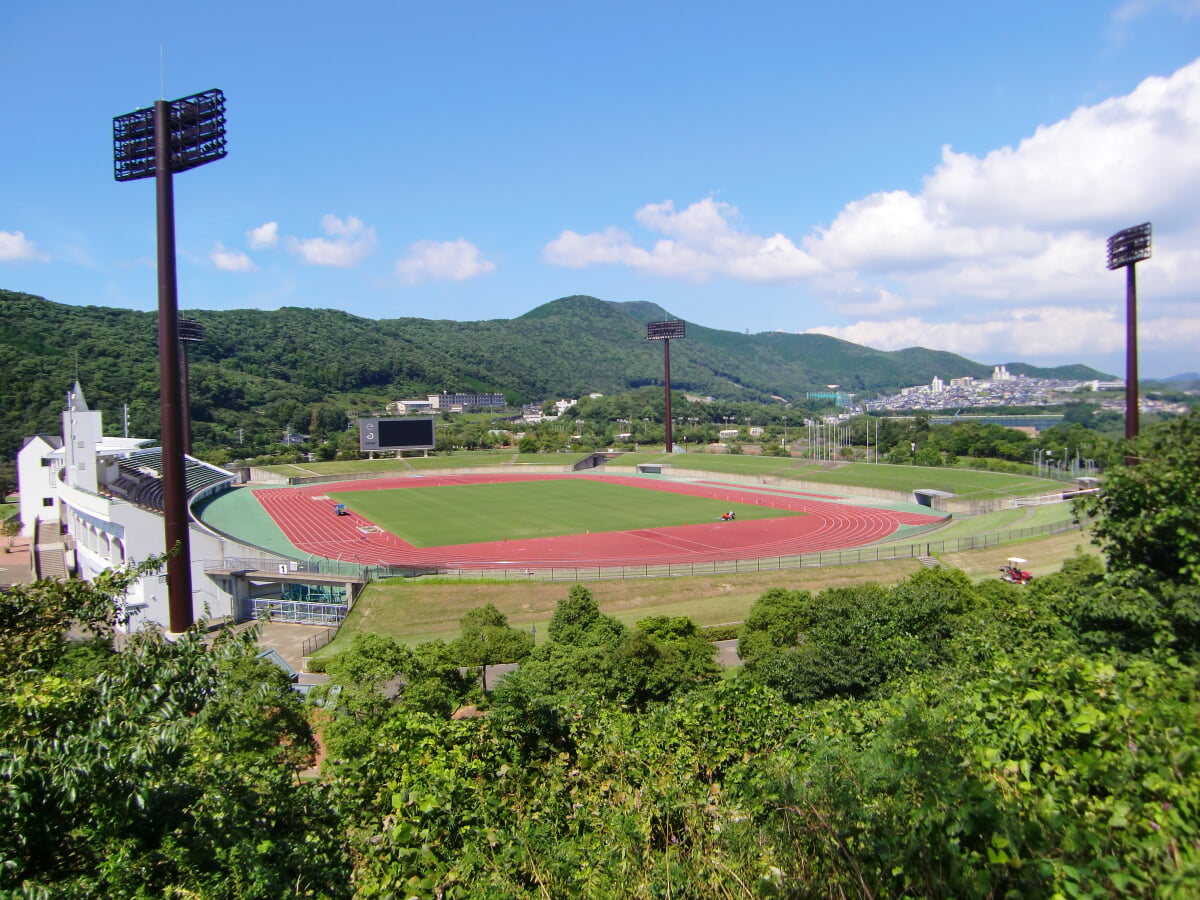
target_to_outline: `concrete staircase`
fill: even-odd
[[[36,522],[31,558],[34,579],[68,580],[69,576],[65,559],[65,543],[57,523],[40,520]]]

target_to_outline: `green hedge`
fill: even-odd
[[[738,638],[738,634],[741,628],[741,623],[728,624],[705,626],[701,627],[701,633],[705,639],[715,643],[724,640],[733,640]]]

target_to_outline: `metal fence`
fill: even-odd
[[[353,580],[370,579],[373,567],[356,562],[328,559],[312,556],[306,559],[295,559],[283,556],[239,557],[229,557],[204,561],[205,571],[231,571],[273,573],[288,575],[308,574],[347,578]]]
[[[340,620],[337,626],[330,627],[319,633],[303,641],[301,647],[301,657],[309,657],[330,643],[337,634],[341,624]]]
[[[932,556],[936,554],[978,550],[1035,537],[1064,533],[1082,528],[1079,522],[1064,521],[1049,524],[942,541],[924,541],[754,559],[647,565],[552,567],[527,566],[519,567],[448,566],[428,567],[380,566],[371,567],[371,578],[435,576],[464,580],[576,581],[734,574],[741,574],[799,568],[840,565]]]
[[[734,574],[925,557],[938,553],[949,553],[983,549],[1035,537],[1064,533],[1083,528],[1080,522],[1064,521],[1041,526],[1014,529],[952,540],[918,542],[759,559],[702,563],[607,567],[497,568],[404,567],[396,566],[357,567],[359,574],[372,578],[405,577],[432,575],[462,580],[580,581],[701,575]],[[345,620],[339,617],[335,624],[302,642],[301,655],[308,658],[333,641]],[[244,567],[268,571],[276,564],[287,560],[238,560],[247,563],[256,563]],[[319,572],[321,565],[311,560],[302,571]]]

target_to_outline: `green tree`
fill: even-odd
[[[815,597],[808,593],[769,592],[753,607],[744,629],[746,674],[774,687],[794,702],[837,696],[873,696],[895,677],[945,664],[953,657],[951,643],[963,608],[973,589],[970,581],[962,572],[946,569],[927,569],[888,589],[872,583],[827,589]]]
[[[530,633],[509,626],[506,616],[491,603],[468,611],[460,620],[461,633],[459,638],[451,644],[451,653],[463,665],[480,669],[480,682],[486,687],[486,670],[488,665],[521,662],[533,651],[533,637]]]
[[[687,617],[656,616],[641,620],[614,651],[617,686],[613,693],[620,702],[632,708],[643,709],[651,702],[661,702],[679,692],[691,689],[716,679],[721,672],[715,658],[715,646],[705,638],[692,620]]]
[[[800,641],[805,620],[805,611],[812,600],[812,595],[806,591],[791,591],[781,588],[772,588],[762,594],[752,607],[739,633],[738,654],[744,662],[750,663],[773,652],[794,648]]]
[[[1111,574],[1127,582],[1200,586],[1200,452],[1200,411],[1194,410],[1188,414],[1146,430],[1128,450],[1137,460],[1136,464],[1115,466],[1106,473],[1101,493],[1082,499],[1081,512],[1097,517],[1092,533],[1103,550]]]
[[[224,632],[208,641],[200,626],[171,641],[151,630],[133,634],[119,654],[107,642],[132,573],[112,573],[94,585],[43,582],[0,595],[4,623],[0,678],[0,769],[6,777],[0,795],[0,860],[0,894],[16,896],[269,898],[283,896],[349,896],[349,864],[322,786],[297,780],[297,770],[311,763],[315,745],[300,702],[283,672],[258,657],[255,632]],[[68,623],[99,636],[87,645],[75,645],[65,637]]]

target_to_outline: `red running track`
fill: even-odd
[[[378,479],[254,491],[256,498],[297,548],[318,556],[373,565],[463,568],[585,566],[642,566],[784,556],[860,546],[885,539],[903,525],[931,524],[942,516],[828,502],[815,495],[778,489],[753,490],[711,482],[674,482],[624,476],[492,474]],[[417,548],[387,532],[367,530],[375,526],[356,514],[334,516],[332,499],[315,499],[333,491],[391,490],[404,488],[553,479],[557,478],[587,478],[644,489],[672,492],[807,513],[803,516],[724,522],[487,543]]]

